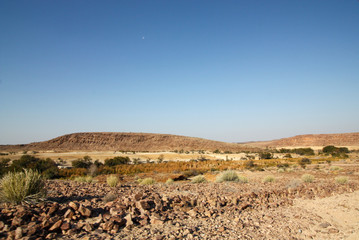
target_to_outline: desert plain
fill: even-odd
[[[65,171],[73,171],[74,176],[45,180],[47,193],[46,198],[38,202],[15,204],[4,202],[0,203],[0,239],[7,239],[349,239],[359,239],[359,155],[352,144],[350,150],[346,157],[326,155],[320,152],[320,144],[313,145],[314,155],[307,156],[294,153],[289,157],[279,151],[284,146],[259,148],[253,144],[253,149],[237,149],[231,145],[227,149],[214,146],[194,150],[182,143],[178,148],[149,151],[109,149],[91,151],[89,147],[76,150],[55,148],[47,149],[7,146],[2,147],[1,152],[9,154],[4,156],[12,161],[29,154],[40,159],[52,158]],[[90,176],[89,180],[80,180],[71,166],[71,162],[86,157],[104,163],[108,159],[116,157],[127,157],[132,161],[127,164],[116,166],[115,171],[107,174],[96,174],[88,169],[80,172]],[[235,172],[239,178],[235,181],[218,181],[221,175],[229,171]],[[108,176],[116,176],[119,182],[114,186],[110,186],[107,181]],[[271,152],[270,158],[264,159],[260,155],[264,152]],[[303,158],[310,159],[309,163],[300,164]],[[154,181],[148,184],[142,181],[150,178]],[[194,181],[199,175],[205,181]],[[301,147],[312,147],[299,142]],[[133,159],[139,160],[134,164]],[[340,146],[348,146],[344,143]]]

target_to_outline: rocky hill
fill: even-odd
[[[218,149],[224,151],[235,151],[250,150],[250,148],[233,143],[228,143],[198,138],[164,134],[138,133],[127,133],[105,132],[89,132],[87,133],[75,133],[62,136],[46,141],[33,143],[24,145],[6,145],[0,146],[0,150],[37,150],[35,151],[44,150],[71,151],[156,151],[191,150],[210,150],[212,151]]]
[[[293,136],[295,137],[284,138],[277,140],[268,141],[260,142],[253,142],[240,144],[244,146],[261,147],[259,148],[267,147],[271,147],[275,148],[282,147],[312,147],[316,146],[318,147],[322,147],[330,145],[338,146],[342,146],[355,148],[359,148],[359,132],[355,133],[351,133],[331,134],[312,134]]]

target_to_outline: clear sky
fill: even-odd
[[[73,0],[0,0],[0,144],[15,144],[46,140],[68,133],[98,131],[168,133],[232,142],[275,139],[301,134],[359,132],[359,0],[236,0],[232,1],[190,0],[123,0],[107,1]]]

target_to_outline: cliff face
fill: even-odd
[[[326,146],[330,145],[341,146],[359,146],[359,133],[346,133],[344,134],[328,134],[306,135],[301,135],[289,138],[283,139],[278,140],[273,142],[275,145],[286,146]]]
[[[325,146],[332,145],[336,146],[357,147],[359,148],[359,133],[344,133],[342,134],[316,134],[300,135],[288,138],[284,138],[277,140],[262,142],[256,142],[245,144],[253,147],[273,147],[277,148],[282,147],[298,147]]]
[[[137,133],[126,133],[96,132],[94,133],[74,133],[58,137],[48,141],[33,143],[21,146],[21,149],[26,150],[49,150],[72,151],[80,150],[83,151],[118,151],[122,150],[127,151],[156,151],[191,150],[217,150],[215,149],[234,151],[248,150],[250,149],[233,143],[228,143],[197,138],[173,135],[163,134]],[[5,145],[1,147],[4,149]]]

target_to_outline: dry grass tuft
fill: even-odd
[[[262,182],[265,183],[270,182],[274,182],[275,181],[275,177],[273,176],[267,176],[263,178]]]
[[[119,178],[115,175],[111,175],[107,177],[106,180],[107,184],[111,187],[116,187],[119,181]]]
[[[91,183],[93,181],[93,177],[91,176],[79,176],[75,178],[74,181],[81,182]]]
[[[152,178],[146,178],[140,181],[141,186],[142,185],[151,185],[156,183],[156,181]]]
[[[335,178],[336,183],[340,184],[344,184],[348,183],[348,179],[349,181],[348,177],[344,176],[339,176]]]
[[[0,184],[1,192],[1,197],[4,201],[19,204],[23,202],[37,202],[42,199],[46,195],[45,184],[42,178],[41,174],[36,171],[24,169],[24,172],[10,172],[5,175],[1,180]]]
[[[239,179],[238,175],[235,171],[229,170],[226,171],[217,176],[216,181],[216,182],[220,183],[221,182],[232,181],[236,181],[236,183]]]
[[[191,182],[194,183],[202,183],[207,182],[206,178],[202,175],[197,175],[199,176],[195,176],[192,180]]]
[[[303,182],[305,182],[310,183],[314,181],[315,177],[313,175],[309,174],[303,174],[301,178]]]

